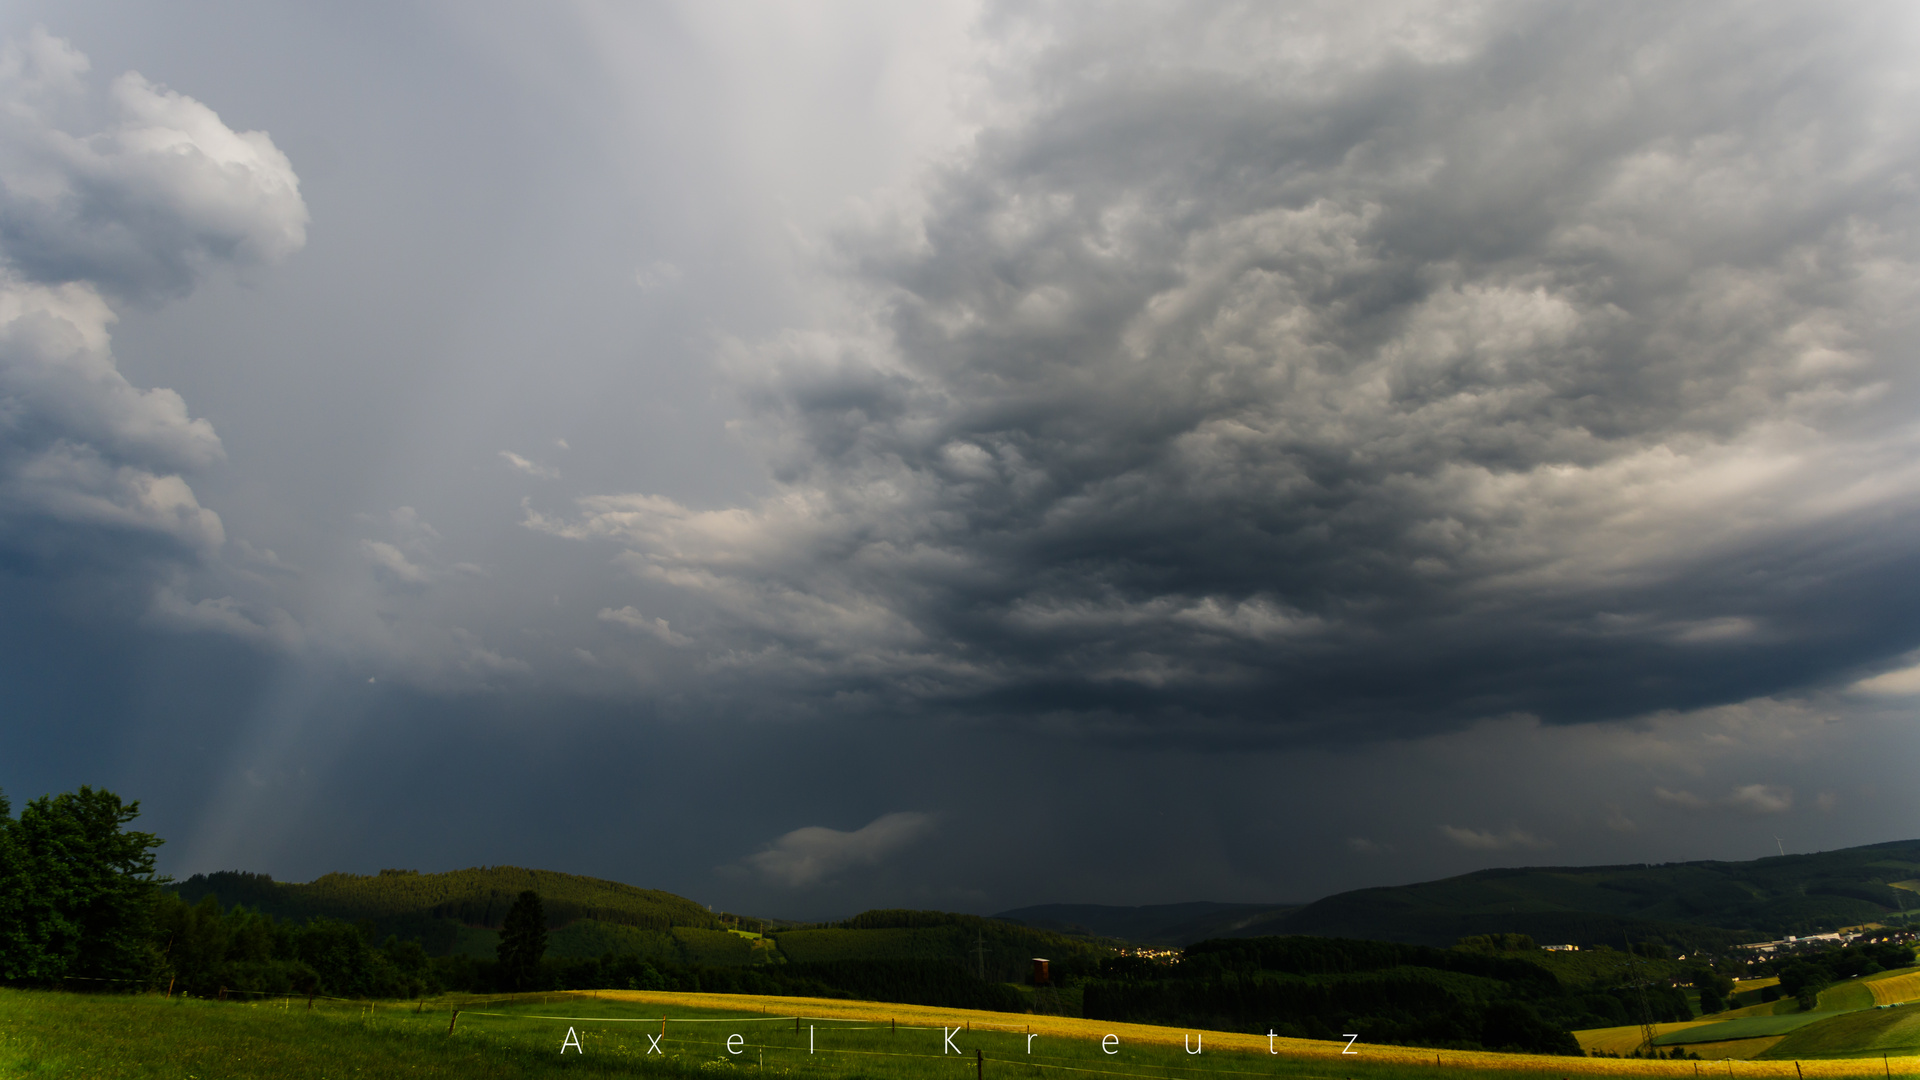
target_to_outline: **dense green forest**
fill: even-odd
[[[1007,985],[985,981],[947,957],[846,958],[774,965],[718,967],[632,953],[557,958],[546,956],[543,901],[529,889],[511,904],[508,927],[491,959],[458,954],[430,958],[420,943],[390,935],[376,947],[369,922],[356,925],[318,915],[300,922],[280,920],[238,905],[223,909],[211,894],[192,905],[160,892],[156,930],[167,940],[167,975],[173,990],[200,996],[298,993],[350,997],[409,997],[444,991],[503,992],[556,989],[636,989],[823,996],[971,1008],[1018,1009],[1024,1006],[1020,993]]]
[[[1046,904],[999,912],[994,918],[1071,936],[1115,939],[1137,944],[1177,947],[1212,938],[1238,935],[1248,927],[1281,917],[1299,908],[1300,904],[1244,904],[1209,902],[1188,902],[1168,904],[1135,906],[1084,904]]]
[[[720,931],[730,928],[758,930],[758,921],[712,912],[696,902],[677,895],[584,876],[509,866],[493,866],[439,873],[389,869],[374,875],[328,874],[307,883],[277,882],[267,875],[238,872],[200,873],[170,887],[184,900],[195,903],[208,894],[218,896],[223,904],[242,904],[252,910],[284,918],[330,917],[357,922],[371,919],[377,932],[418,940],[433,954],[443,954],[458,949],[462,928],[498,929],[519,892],[531,889],[541,894],[550,927],[557,928],[581,921],[670,934],[676,927]]]
[[[1638,965],[1622,965],[1606,985],[1570,985],[1527,955],[1538,951],[1530,939],[1509,935],[1497,943],[1507,950],[1472,945],[1445,950],[1411,944],[1309,937],[1219,939],[1190,945],[1174,963],[1133,956],[1110,959],[1084,989],[1084,1015],[1093,1018],[1330,1039],[1354,1032],[1374,1043],[1562,1054],[1579,1053],[1570,1029],[1635,1023],[1643,1014],[1656,1023],[1694,1016],[1684,993]]]

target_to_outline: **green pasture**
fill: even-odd
[[[1896,1057],[1920,1054],[1920,1008],[1866,1009],[1836,1016],[1821,1017],[1818,1022],[1797,1030],[1757,1057],[1762,1059],[1785,1060],[1871,1056],[1887,1053]]]
[[[1659,1035],[1653,1041],[1654,1046],[1668,1046],[1723,1041],[1784,1034],[1831,1017],[1817,1012],[1807,1012],[1784,1015],[1742,1017],[1702,1026],[1684,1028]]]
[[[1150,1077],[1159,1080],[1233,1080],[1252,1075],[1309,1080],[1455,1080],[1482,1075],[1510,1080],[1546,1080],[1565,1071],[1491,1071],[1369,1062],[1361,1055],[1341,1063],[1209,1050],[1194,1056],[1174,1047],[1123,1046],[1117,1055],[1104,1055],[1097,1041],[1041,1036],[1029,1043],[1020,1031],[961,1030],[952,1041],[961,1053],[943,1052],[942,1030],[861,1023],[674,1008],[663,1035],[657,1008],[576,996],[466,1001],[450,1035],[451,1005],[317,1001],[310,1012],[303,1000],[250,1003],[0,990],[0,1077],[219,1080],[387,1077],[475,1080],[559,1076],[709,1077],[735,1074],[858,1080],[1013,1078]],[[571,1028],[581,1046],[560,1054]]]

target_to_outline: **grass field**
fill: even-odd
[[[1898,1056],[1920,1056],[1920,1005],[1911,1009],[1878,1009],[1874,1007],[1920,997],[1920,972],[1900,970],[1849,980],[1821,992],[1816,1010],[1803,1013],[1792,999],[1729,1010],[1689,1022],[1657,1025],[1654,1046],[1664,1048],[1683,1047],[1705,1059],[1766,1060],[1788,1061],[1821,1058],[1866,1057],[1882,1053]],[[1628,1055],[1641,1045],[1642,1033],[1638,1025],[1575,1032],[1583,1049]],[[1894,1075],[1890,1065],[1883,1066],[1883,1075]],[[1910,1068],[1905,1075],[1920,1075],[1920,1070]]]
[[[1817,1012],[1787,1015],[1745,1017],[1704,1024],[1676,1026],[1677,1030],[1657,1035],[1653,1043],[1657,1046],[1669,1046],[1781,1035],[1828,1018]]]
[[[1624,1026],[1581,1030],[1573,1033],[1583,1050],[1623,1055],[1630,1054],[1643,1045],[1644,1032],[1638,1024]],[[1653,1025],[1656,1038],[1675,1032],[1692,1028],[1712,1025],[1713,1020],[1697,1020],[1682,1022],[1672,1022]]]
[[[1920,1007],[1882,1010],[1873,1009],[1829,1017],[1789,1035],[1764,1053],[1765,1058],[1787,1060],[1887,1053],[1920,1065],[1920,1036]],[[1906,1075],[1912,1076],[1920,1071],[1911,1064]],[[1895,1069],[1893,1075],[1902,1075]]]
[[[702,966],[743,966],[751,963],[753,948],[750,940],[723,930],[711,930],[683,927],[674,927],[671,934],[679,946],[686,963]]]
[[[985,1077],[1062,1080],[1097,1076],[1162,1080],[1237,1080],[1248,1075],[1293,1080],[1543,1080],[1587,1076],[1695,1077],[1697,1063],[1425,1051],[1357,1043],[1351,1056],[1337,1043],[1276,1039],[1270,1055],[1266,1037],[1037,1016],[808,999],[610,992],[451,1000],[425,1004],[321,1002],[309,1013],[303,1002],[248,1004],[0,990],[0,1077],[183,1078],[187,1080],[356,1077],[463,1078],[586,1076],[711,1077],[717,1075],[804,1077],[813,1080],[978,1080]],[[1877,1061],[1846,1061],[1741,1063],[1738,1078],[1882,1076]],[[1189,1054],[1182,1040],[1200,1037],[1202,1053]],[[453,1007],[462,1009],[451,1035],[447,1034]]]

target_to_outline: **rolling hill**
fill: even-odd
[[[322,916],[373,923],[378,932],[419,940],[432,952],[488,955],[507,908],[523,888],[540,892],[553,930],[553,956],[630,952],[697,964],[935,957],[978,969],[984,960],[1008,979],[1032,955],[1086,963],[1115,941],[1175,947],[1215,938],[1309,935],[1444,946],[1474,934],[1523,933],[1545,943],[1621,946],[1622,940],[1659,938],[1685,952],[1920,913],[1920,839],[1822,852],[1745,861],[1491,869],[1436,881],[1344,892],[1303,905],[1200,902],[1134,907],[1053,903],[1011,910],[989,919],[940,913],[872,912],[829,927],[776,929],[772,923],[717,914],[682,896],[589,877],[503,865],[432,874],[387,869],[375,875],[329,874],[307,883],[278,882],[264,875],[230,872],[194,876],[171,887],[191,903],[208,894],[283,918]],[[730,929],[768,929],[778,948],[750,950]]]
[[[378,932],[418,940],[433,954],[461,952],[490,956],[504,915],[522,889],[538,891],[555,937],[553,955],[597,955],[616,942],[620,950],[677,959],[687,952],[689,940],[700,953],[708,952],[734,921],[680,895],[589,877],[503,865],[429,874],[406,870],[383,870],[376,875],[328,874],[307,883],[278,882],[265,875],[237,872],[195,875],[171,887],[190,904],[211,893],[224,907],[237,904],[281,918],[329,917],[351,922],[371,921]]]
[[[1235,932],[1247,936],[1278,933],[1360,937],[1443,945],[1464,936],[1498,932],[1528,933],[1543,943],[1613,944],[1625,934],[1704,946],[1823,931],[1881,919],[1920,906],[1920,898],[1891,884],[1913,878],[1920,869],[1920,839],[1809,854],[1778,856],[1743,862],[1704,861],[1653,865],[1495,869],[1427,883],[1340,893]]]
[[[1131,907],[1090,904],[1050,904],[1014,909],[997,914],[994,918],[1073,936],[1103,937],[1150,945],[1181,946],[1205,939],[1232,935],[1249,925],[1278,917],[1298,908],[1300,904],[1242,904],[1207,902],[1192,902]]]
[[[1034,925],[1080,930],[1144,943],[1183,945],[1208,938],[1295,935],[1356,938],[1442,946],[1471,935],[1524,932],[1542,943],[1619,946],[1623,939],[1659,938],[1683,948],[1710,948],[1786,935],[1811,933],[1920,911],[1920,897],[1909,886],[1920,873],[1920,840],[1907,840],[1812,854],[1778,856],[1743,862],[1712,861],[1584,867],[1541,867],[1490,869],[1437,881],[1343,892],[1305,905],[1181,904],[1131,908],[1090,905],[1048,905],[1012,910],[998,916]]]

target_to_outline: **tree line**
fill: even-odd
[[[1656,1023],[1693,1017],[1684,992],[1667,985],[1627,985],[1579,990],[1563,986],[1553,973],[1536,964],[1483,947],[1443,949],[1400,943],[1300,936],[1204,941],[1188,947],[1176,964],[1133,956],[1113,958],[1084,986],[1082,1011],[1089,1018],[1182,1026],[1199,1026],[1323,1040],[1358,1031],[1368,1042],[1476,1050],[1579,1054],[1572,1029],[1635,1023],[1644,1015]],[[1511,944],[1482,938],[1481,946]]]
[[[526,889],[506,907],[495,957],[431,956],[418,940],[377,932],[374,920],[351,922],[323,915],[286,919],[203,891],[192,903],[168,889],[154,871],[154,851],[164,842],[154,834],[130,829],[140,805],[86,785],[73,792],[34,799],[16,815],[0,793],[0,984],[19,986],[161,991],[209,998],[283,994],[402,998],[453,990],[482,992],[614,988],[822,996],[999,1010],[1020,1009],[1020,995],[1008,986],[984,982],[951,962],[932,960],[847,960],[753,968],[716,968],[672,963],[634,954],[559,960],[546,957],[548,912],[540,894]],[[219,875],[252,900],[273,884],[264,875]]]

